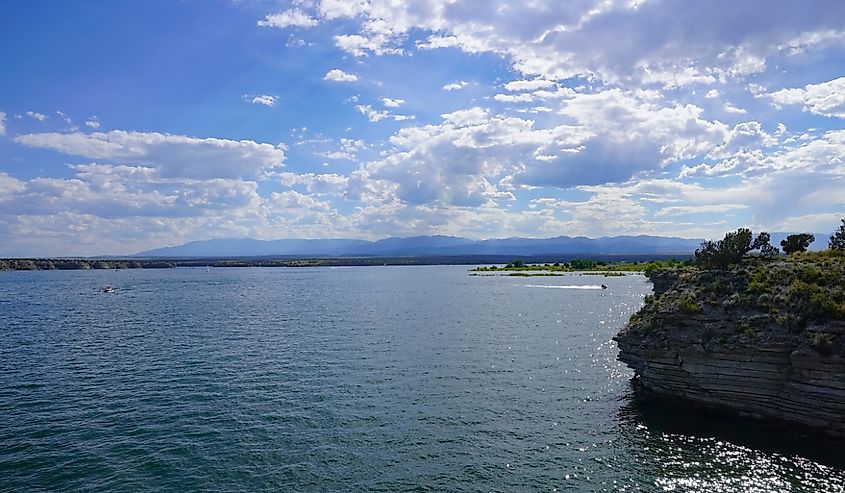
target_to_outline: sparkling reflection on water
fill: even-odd
[[[837,447],[750,427],[747,423],[712,419],[685,409],[641,401],[629,386],[629,371],[617,362],[612,336],[651,289],[642,277],[599,278],[609,289],[538,289],[547,286],[592,286],[598,284],[592,275],[523,279],[467,276],[465,267],[372,267],[366,268],[244,269],[0,273],[0,491],[32,490],[406,491],[845,491],[845,471]],[[98,291],[106,283],[116,287],[114,295]]]

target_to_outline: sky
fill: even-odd
[[[845,215],[845,5],[841,0],[764,0],[691,2],[683,0],[308,0],[296,1],[173,0],[60,2],[15,0],[0,5],[0,256],[118,255],[208,238],[378,238],[436,234],[481,238],[647,234],[714,239],[733,229],[830,233]]]

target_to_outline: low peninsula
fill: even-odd
[[[845,436],[845,249],[837,248],[819,252],[807,252],[792,248],[789,255],[778,254],[765,237],[752,242],[750,230],[741,230],[718,242],[705,242],[696,254],[697,265],[652,270],[646,274],[654,284],[654,294],[646,297],[644,306],[614,338],[620,350],[619,359],[635,371],[634,381],[647,393],[669,399],[839,437]]]

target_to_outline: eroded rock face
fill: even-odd
[[[783,309],[758,303],[746,297],[748,280],[754,276],[754,269],[713,274],[692,269],[685,272],[654,273],[656,296],[647,300],[643,308],[615,338],[620,350],[619,359],[631,367],[644,388],[659,395],[756,418],[792,423],[804,428],[840,437],[845,436],[845,356],[841,342],[845,337],[845,321],[834,318],[813,317],[796,308],[788,309],[790,300],[782,301]],[[776,285],[766,293],[774,304],[788,287]],[[713,283],[721,292],[711,289]]]

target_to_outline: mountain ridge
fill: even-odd
[[[692,255],[702,240],[668,236],[644,235],[623,235],[592,238],[581,236],[570,237],[565,235],[546,238],[513,237],[478,240],[446,235],[426,235],[428,236],[391,237],[373,241],[350,239],[292,239],[262,240],[251,238],[217,238],[193,241],[184,244],[148,250],[137,253],[132,257],[244,257],[267,256],[332,257],[356,256],[367,257],[509,255],[517,256],[548,255],[622,255],[626,254],[649,255]],[[816,242],[811,245],[811,250],[823,249],[826,244],[827,235],[816,234]],[[775,246],[790,233],[784,232],[771,233],[771,243]]]
[[[643,235],[629,235],[597,238],[560,236],[548,238],[526,238],[518,237],[478,240],[446,235],[430,235],[432,236],[392,237],[374,241],[345,239],[296,239],[262,240],[250,238],[218,238],[194,241],[179,245],[153,249],[136,253],[133,257],[196,257],[281,256],[426,256],[471,255],[610,254],[667,254],[690,255],[700,243],[700,239]]]

